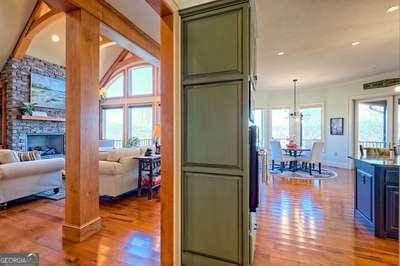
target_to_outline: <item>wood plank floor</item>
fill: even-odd
[[[319,182],[295,181],[276,178],[273,183],[263,187],[261,206],[258,211],[258,228],[255,261],[255,266],[268,265],[398,265],[398,242],[391,240],[384,240],[373,237],[364,227],[353,218],[353,185],[350,171],[337,170],[339,174],[337,179]],[[61,239],[61,226],[64,216],[64,201],[38,200],[12,206],[7,210],[0,212],[0,252],[33,251],[40,253],[41,265],[133,265],[137,266],[160,265],[160,202],[158,198],[148,201],[146,196],[139,198],[132,196],[113,202],[101,201],[101,215],[103,219],[103,230],[93,237],[79,244],[63,243]]]
[[[147,201],[147,195],[140,198],[132,196],[121,199],[114,202],[106,201],[101,201],[100,208],[103,227],[102,231],[84,242],[77,244],[62,241],[62,233],[61,228],[64,218],[64,200],[56,201],[41,199],[11,206],[6,210],[0,212],[0,252],[19,252],[27,251],[40,253],[40,265],[119,265],[152,266],[160,265],[160,201],[156,198]]]
[[[385,240],[376,238],[361,224],[353,219],[353,179],[351,171],[335,169],[339,174],[336,179],[320,181],[312,181],[293,180],[275,177],[272,184],[263,185],[261,205],[258,211],[257,219],[258,226],[254,266],[266,265],[398,265],[398,242],[393,240]]]

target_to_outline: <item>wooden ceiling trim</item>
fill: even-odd
[[[103,23],[117,32],[130,41],[149,53],[156,58],[160,59],[160,45],[153,39],[122,14],[108,3],[103,0],[92,1],[82,0],[43,0],[48,4],[54,8],[58,8],[63,11],[68,11],[72,8],[80,8],[85,10],[97,18]],[[115,42],[119,43],[119,40],[113,39]]]
[[[20,59],[24,57],[35,35],[48,25],[62,16],[63,16],[63,13],[59,11],[51,9],[46,3],[42,1],[38,1],[35,6],[27,22],[23,31],[20,36],[14,49],[12,53],[12,57],[15,58]]]
[[[121,51],[121,52],[105,73],[100,82],[100,87],[104,87],[111,77],[117,68],[117,67],[121,61],[122,62],[128,54],[129,52],[129,51],[125,49]]]

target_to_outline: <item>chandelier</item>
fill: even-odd
[[[297,111],[297,99],[296,95],[297,83],[298,79],[294,79],[293,81],[294,85],[293,90],[294,88],[293,93],[294,93],[293,96],[294,101],[293,104],[293,111],[290,115],[291,119],[292,117],[294,121],[299,122],[302,120],[303,116],[303,114],[302,113]]]

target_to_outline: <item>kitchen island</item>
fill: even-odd
[[[391,238],[398,239],[399,203],[399,180],[400,156],[396,156],[392,158],[382,156],[349,156],[349,158],[354,160],[355,169],[354,192],[354,210],[356,219],[362,222],[372,232],[378,237],[383,238]]]

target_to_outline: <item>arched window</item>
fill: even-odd
[[[114,77],[106,86],[106,98],[116,98],[123,97],[124,95],[124,76],[122,71],[121,73]]]
[[[134,65],[130,64],[116,70],[117,74],[105,84],[106,92],[106,97],[101,103],[102,138],[114,140],[115,146],[120,147],[128,142],[130,138],[138,138],[141,145],[151,145],[153,142],[153,131],[154,125],[159,125],[160,101],[157,78],[158,72],[157,68],[151,65],[138,63]]]
[[[131,96],[135,96],[152,95],[153,93],[153,67],[150,65],[143,65],[145,66],[134,67],[129,69],[129,95]]]

